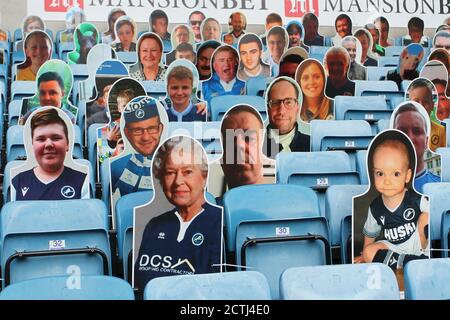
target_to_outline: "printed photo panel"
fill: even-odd
[[[68,54],[68,64],[87,64],[87,57],[89,52],[95,45],[100,43],[101,39],[100,33],[92,23],[84,22],[77,26],[74,33],[74,42],[75,50]]]
[[[131,17],[125,16],[120,16],[115,23],[114,32],[115,30],[115,41],[111,45],[116,52],[121,52],[125,51],[130,52],[136,52],[137,30],[137,26],[135,22]]]
[[[209,79],[211,76],[211,59],[215,49],[216,49],[221,45],[220,42],[214,40],[210,40],[204,42],[198,46],[197,53],[197,58],[196,65],[199,75],[201,81]]]
[[[436,90],[437,100],[436,118],[440,121],[443,121],[450,118],[450,101],[446,93],[448,86],[448,72],[445,66],[442,62],[433,60],[426,63],[423,67],[421,71],[420,76],[429,80],[434,84]]]
[[[46,25],[42,19],[38,16],[34,15],[29,15],[23,19],[22,26],[22,40],[18,41],[15,45],[15,51],[23,51],[24,47],[24,40],[28,34],[35,30],[45,31],[46,29]]]
[[[152,169],[152,177],[154,181],[153,198],[151,202],[134,210],[133,277],[133,287],[138,289],[141,294],[145,286],[150,280],[158,277],[185,274],[193,274],[216,273],[222,271],[223,251],[223,209],[215,204],[212,200],[208,201],[205,190],[208,179],[208,162],[206,154],[200,143],[187,136],[172,136],[162,143],[155,153]]]
[[[60,35],[60,39],[61,43],[72,43],[74,39],[74,34],[75,30],[80,24],[85,22],[87,21],[85,13],[83,9],[79,7],[71,7],[67,12],[65,16],[65,20],[66,28],[64,31],[62,31]]]
[[[337,95],[351,96],[355,96],[355,82],[350,80],[348,74],[349,76],[350,65],[351,59],[349,54],[345,48],[340,46],[338,47],[332,47],[326,52],[323,64],[327,73],[327,79],[325,93],[328,97],[334,99]]]
[[[221,38],[222,32],[221,24],[214,18],[211,17],[204,19],[201,25],[201,32],[202,40],[203,42],[211,40],[215,40],[216,41],[221,42]]]
[[[172,32],[171,35],[172,51],[165,55],[165,65],[169,65],[177,59],[177,51],[182,51],[180,50],[186,51],[191,50],[195,52],[194,46],[195,44],[195,38],[194,34],[192,30],[188,25],[180,24],[175,27]]]
[[[228,21],[228,26],[229,32],[223,36],[223,43],[236,47],[240,37],[244,34],[247,26],[247,19],[245,15],[241,12],[236,11],[231,14]]]
[[[269,78],[271,75],[271,71],[270,66],[262,61],[263,53],[263,45],[260,37],[253,33],[247,33],[241,37],[238,43],[238,51],[240,58],[240,62],[238,71],[237,75],[240,80],[245,81],[251,78],[260,77]]]
[[[274,26],[267,32],[266,41],[267,48],[263,55],[262,61],[270,65],[271,69],[271,77],[276,77],[279,73],[279,65],[281,58],[285,52],[288,48],[289,42],[289,38],[286,29],[280,26]]]
[[[139,37],[137,48],[138,58],[138,62],[135,64],[130,66],[130,76],[138,81],[164,81],[164,79],[166,68],[162,60],[164,47],[161,38],[156,33],[150,32],[146,32]]]
[[[126,12],[123,9],[119,8],[112,8],[109,13],[107,18],[108,26],[108,30],[102,32],[102,36],[101,41],[104,44],[110,44],[114,41],[116,40],[115,35],[115,24],[117,20],[118,19],[122,16],[126,16]]]
[[[378,58],[376,54],[372,52],[373,45],[374,39],[373,41],[372,35],[367,29],[363,28],[360,28],[355,31],[354,36],[358,39],[360,43],[362,48],[362,52],[360,62],[362,65],[366,67],[371,66],[378,66]]]
[[[362,47],[360,41],[356,37],[352,36],[347,36],[343,39],[340,45],[346,49],[350,56],[350,65],[348,75],[349,80],[368,80],[367,72],[367,68],[361,63],[362,51]]]
[[[295,75],[298,65],[304,60],[308,59],[309,55],[307,51],[303,48],[299,47],[294,47],[286,50],[281,57],[279,65],[279,72],[277,77],[286,76],[295,79]]]
[[[24,142],[27,158],[24,164],[11,169],[11,201],[32,200],[55,200],[86,199],[90,198],[90,176],[89,167],[79,160],[75,161],[73,157],[76,136],[74,130],[74,126],[65,112],[58,108],[45,106],[37,109],[27,119],[24,129]]]

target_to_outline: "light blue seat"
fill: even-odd
[[[353,235],[352,226],[352,215],[348,215],[343,218],[341,222],[340,233],[340,248],[341,246],[340,252],[341,264],[352,264],[352,233]]]
[[[96,123],[91,125],[88,129],[87,135],[88,151],[88,158],[91,165],[94,169],[94,174],[96,178],[97,176],[98,163],[97,156],[97,141],[98,133],[102,127],[103,128],[106,124],[100,123]],[[97,182],[97,177],[96,180]]]
[[[449,257],[450,229],[450,207],[449,210],[447,210],[442,213],[441,226],[441,246],[444,251],[443,252],[443,257],[447,258]]]
[[[387,75],[388,71],[393,70],[396,68],[394,67],[367,67],[367,80],[372,81],[378,81],[383,77]]]
[[[8,125],[10,126],[17,125],[19,120],[22,107],[22,100],[14,100],[10,102],[8,109]]]
[[[450,130],[446,130],[446,138],[447,148],[449,148],[450,146]],[[444,122],[446,126],[446,128],[450,128],[450,119],[445,119]]]
[[[138,57],[136,52],[117,52],[117,58],[125,64],[128,65],[135,64],[137,61]]]
[[[352,197],[363,194],[368,187],[364,185],[333,185],[328,188],[325,194],[325,216],[329,222],[331,244],[337,247],[340,243],[341,237],[340,233],[342,220],[347,216],[352,214]]]
[[[0,217],[2,244],[2,269],[4,277],[4,286],[21,281],[45,276],[66,275],[70,266],[78,266],[80,275],[109,275],[111,258],[108,231],[107,213],[104,205],[100,200],[94,199],[87,200],[45,201],[26,201],[10,202],[3,206]]]
[[[370,124],[363,120],[337,120],[333,121],[325,120],[311,120],[311,143],[312,151],[327,151],[340,150],[348,152],[354,152],[358,150],[362,150],[367,149],[373,137],[372,130]]]
[[[82,140],[82,135],[80,127],[78,125],[74,125],[74,143],[73,156],[74,158],[83,159],[83,146],[84,144]]]
[[[172,45],[170,40],[163,40],[163,51],[164,53],[168,53],[172,51]]]
[[[412,81],[410,80],[403,80],[401,83],[402,90],[403,92],[407,92],[409,90],[407,90],[409,86]]]
[[[62,60],[66,62],[67,62],[67,57],[68,53],[74,51],[75,49],[74,43],[72,42],[61,42],[63,43],[59,43],[58,48],[59,55],[61,59]]]
[[[392,56],[383,56],[378,58],[378,66],[381,67],[397,67],[399,62],[399,57],[397,56],[392,57]]]
[[[397,85],[393,80],[372,81],[356,80],[355,83],[355,96],[361,96],[363,92],[369,91],[382,92],[398,92],[399,90]]]
[[[396,277],[392,270],[384,264],[378,263],[365,264],[322,266],[292,268],[285,271],[282,275],[280,281],[280,289],[282,299],[287,300],[400,300],[400,295]]]
[[[367,150],[359,150],[361,151],[357,151],[355,161],[356,159],[356,170],[359,174],[361,184],[365,184],[365,185],[369,184],[369,180],[367,170]]]
[[[403,92],[399,91],[388,92],[376,91],[364,91],[361,96],[371,96],[369,97],[378,96],[382,96],[385,100],[388,107],[392,110],[393,110],[401,103],[405,101],[405,95]]]
[[[309,56],[309,58],[318,60],[321,64],[323,64],[325,55],[325,53],[310,53]]]
[[[36,82],[34,81],[13,81],[11,84],[11,101],[15,100],[19,100],[33,96],[34,96],[37,91]]]
[[[86,117],[86,106],[87,102],[83,100],[79,100],[77,106],[78,110],[77,117],[77,124],[80,126],[81,132],[85,133]],[[86,144],[89,142],[85,141]],[[87,139],[87,137],[83,137],[86,139]]]
[[[401,46],[389,46],[385,48],[385,56],[388,57],[399,57],[401,54],[405,47]]]
[[[441,178],[442,182],[450,182],[450,148],[439,148],[435,151],[440,155],[441,159]]]
[[[388,119],[380,119],[377,123],[377,133],[379,133],[385,130],[389,129],[390,125],[390,120]]]
[[[263,274],[253,271],[237,272],[185,275],[180,275],[167,277],[163,277],[152,279],[146,286],[144,292],[144,300],[243,300],[270,300],[271,296],[268,284]]]
[[[224,96],[217,96],[212,98],[210,104],[210,112],[212,121],[220,121],[226,112],[233,106],[237,104],[247,104],[254,107],[261,115],[264,121],[266,117],[266,108],[264,98],[257,96],[231,95],[226,95]]]
[[[12,53],[12,60],[11,58],[12,65],[20,64],[21,63],[25,61],[25,54],[23,50],[18,50],[20,51],[14,50]]]
[[[325,55],[330,48],[329,46],[310,46],[310,54],[318,54]]]
[[[438,259],[418,260],[411,261],[406,264],[404,271],[405,299],[412,300],[450,300],[450,258],[438,258]]]
[[[110,162],[109,158],[104,159],[104,160],[100,166],[100,178],[102,194],[102,200],[108,209],[109,212],[111,204],[110,201],[111,194],[110,181]]]
[[[0,295],[0,300],[134,300],[134,292],[130,285],[125,281],[116,277],[106,276],[82,276],[77,279],[71,279],[70,275],[62,276],[46,277],[18,282],[5,288]]]
[[[246,82],[246,94],[252,96],[259,96],[263,97],[268,84],[272,81],[273,78],[268,78],[260,76],[256,77],[250,77]]]
[[[450,209],[450,183],[426,183],[423,188],[423,194],[430,196],[430,226],[431,240],[441,240],[441,227],[442,217],[443,213]]]
[[[24,159],[26,158],[26,154],[24,146],[23,137],[23,132],[24,126],[16,125],[7,128],[6,141],[6,161],[9,162],[13,160]]]
[[[146,80],[148,81],[142,81],[141,83],[145,90],[145,91],[149,96],[154,98],[158,100],[166,97],[167,93],[167,90],[166,85],[164,81],[150,81]]]
[[[312,190],[300,186],[278,185],[255,185],[235,188],[226,193],[223,200],[225,211],[227,250],[231,257],[235,251],[238,270],[253,270],[261,272],[265,275],[269,283],[272,298],[276,299],[278,295],[278,281],[282,271],[291,266],[324,264],[331,263],[331,254],[326,218],[320,217],[317,202],[317,198]]]

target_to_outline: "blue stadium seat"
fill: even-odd
[[[367,80],[370,81],[378,81],[383,77],[387,75],[388,71],[393,70],[396,68],[394,67],[366,67],[367,69]]]
[[[358,150],[362,150],[367,149],[373,137],[372,130],[370,124],[363,120],[337,120],[333,121],[325,120],[311,120],[311,151],[325,151],[342,150],[348,152],[354,152]]]
[[[366,97],[358,96],[354,97],[350,96],[336,96],[334,104],[335,106],[335,120],[366,120],[372,127],[372,134],[376,134],[377,129],[376,125],[378,121],[384,119],[389,121],[392,111],[387,105],[386,101],[383,96]]]
[[[441,246],[444,251],[443,252],[443,257],[447,258],[449,257],[450,229],[450,207],[449,210],[447,210],[442,213],[441,228]]]
[[[77,118],[77,122],[76,122],[80,127],[81,132],[83,133],[85,132],[86,118],[86,101],[82,100],[79,100],[77,106],[78,111]],[[87,141],[84,142],[87,144]],[[84,138],[87,139],[87,137]]]
[[[385,100],[387,104],[388,107],[392,110],[393,110],[401,103],[405,101],[405,95],[403,92],[399,91],[392,92],[372,91],[364,91],[361,96],[371,96],[369,97],[378,96],[382,96]]]
[[[382,119],[377,122],[377,133],[379,133],[385,130],[389,129],[390,125],[390,120],[388,119]]]
[[[441,156],[441,178],[442,182],[450,182],[450,148],[439,148],[435,151]]]
[[[149,96],[154,98],[158,100],[166,97],[167,93],[166,85],[165,81],[142,81],[141,83],[145,90],[145,91]]]
[[[406,47],[400,46],[389,46],[385,48],[385,56],[388,57],[395,57],[393,56],[399,57],[404,49]]]
[[[226,95],[224,96],[217,96],[212,98],[210,104],[209,108],[211,116],[212,121],[220,121],[225,113],[233,106],[237,104],[247,104],[253,106],[261,115],[264,121],[266,118],[266,109],[265,102],[264,98],[257,96],[231,95]]]
[[[409,86],[412,81],[410,80],[403,80],[401,83],[402,90],[403,92],[407,92],[409,90],[407,90]]]
[[[68,53],[74,51],[75,49],[74,43],[72,42],[63,42],[58,45],[58,52],[61,59],[62,60],[66,62],[67,62],[67,57]]]
[[[111,195],[110,184],[110,163],[109,158],[106,158],[102,163],[100,166],[100,178],[102,194],[102,200],[108,209],[109,212],[110,210],[110,199]]]
[[[163,48],[164,53],[168,53],[172,51],[172,45],[170,40],[163,40],[163,46],[164,50]]]
[[[391,269],[384,264],[378,263],[372,263],[368,264],[356,264],[291,268],[285,271],[282,275],[280,281],[280,289],[282,299],[287,300],[399,300],[400,296],[399,289],[395,275]]]
[[[378,60],[378,67],[397,67],[399,62],[399,57],[397,56],[391,57],[393,56],[380,56]]]
[[[266,89],[268,85],[274,79],[272,78],[267,78],[260,76],[256,77],[253,77],[249,78],[246,82],[246,94],[252,96],[259,96],[263,97]]]
[[[443,213],[450,209],[450,183],[426,183],[423,188],[423,193],[430,196],[430,221],[431,235],[430,240],[441,240],[441,227],[442,217]]]
[[[117,52],[117,58],[121,61],[126,65],[131,65],[136,63],[138,59],[137,54],[136,52]]]
[[[344,264],[350,264],[352,263],[351,259],[352,255],[352,233],[353,235],[352,226],[352,215],[348,215],[343,218],[341,222],[340,233],[340,246],[341,248],[340,253],[341,263]]]
[[[14,100],[10,102],[8,109],[8,126],[18,125],[18,120],[19,120],[22,107],[22,100]]]
[[[14,65],[19,64],[25,61],[25,56],[24,51],[21,50],[19,51],[14,50],[12,53],[12,55],[11,64]]]
[[[7,128],[6,141],[6,161],[9,162],[13,160],[22,159],[22,160],[26,158],[26,154],[24,146],[23,136],[23,132],[24,126],[15,125]]]
[[[72,71],[74,80],[73,85],[74,87],[77,82],[82,81],[87,79],[89,75],[89,72],[87,64],[69,64],[70,67]]]
[[[316,194],[310,189],[299,186],[277,184],[279,185],[258,185],[244,186],[232,189],[225,193],[223,200],[225,213],[226,237],[226,248],[231,262],[235,253],[238,270],[249,268],[261,272],[267,276],[271,290],[271,294],[274,299],[278,296],[278,284],[279,276],[285,268],[295,265],[309,265],[331,263],[331,254],[326,219],[320,216]]]
[[[437,258],[439,259],[419,260],[410,261],[405,267],[404,272],[405,294],[405,299],[410,300],[450,300],[450,271],[450,258]]]
[[[389,80],[377,81],[372,81],[356,80],[355,82],[356,86],[355,91],[355,96],[361,96],[364,92],[369,91],[367,92],[372,92],[374,91],[378,93],[381,92],[398,92],[399,90],[397,84],[393,81]]]
[[[92,124],[88,129],[87,135],[88,153],[88,157],[89,161],[94,169],[94,176],[97,177],[98,162],[97,159],[97,141],[98,133],[99,129],[104,127],[107,124],[99,123],[95,123],[97,124]]]
[[[21,281],[45,276],[66,275],[70,266],[79,266],[80,275],[109,275],[111,258],[108,231],[107,213],[104,205],[100,200],[91,199],[89,200],[46,201],[26,201],[10,202],[3,206],[0,217],[2,244],[2,269],[4,277],[4,286]]]
[[[11,101],[15,100],[19,100],[33,96],[34,96],[37,91],[36,82],[34,81],[13,81],[11,84]]]
[[[365,185],[369,184],[369,180],[367,172],[367,150],[361,150],[356,152],[356,170],[359,174],[361,184],[365,184]]]
[[[13,37],[14,35],[13,41],[15,42],[19,41],[23,39],[23,35],[22,30],[21,28],[18,28],[14,30],[14,32]]]
[[[318,54],[325,55],[330,48],[329,46],[310,46],[310,54]]]
[[[80,128],[78,125],[74,125],[74,130],[75,136],[74,143],[73,156],[74,158],[83,159],[83,146],[84,144],[82,140],[82,133]]]
[[[163,277],[152,279],[146,286],[144,292],[144,300],[270,300],[271,298],[269,287],[264,275],[255,271],[249,271],[245,272],[236,272],[187,275],[180,275],[167,277]]]
[[[67,275],[63,276],[46,277],[22,281],[7,287],[0,293],[0,300],[134,300],[134,292],[130,285],[125,281],[116,277],[106,276],[83,276],[76,278],[73,276]]]
[[[340,233],[342,220],[347,216],[352,214],[352,198],[364,193],[368,187],[364,185],[335,185],[328,188],[325,195],[325,217],[327,218],[330,228],[330,234],[331,244],[335,246],[340,244],[341,237]]]

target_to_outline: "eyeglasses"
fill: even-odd
[[[159,133],[159,125],[157,126],[152,126],[144,128],[127,128],[128,131],[134,136],[139,136],[144,134],[144,132],[148,132],[150,134],[155,134]]]
[[[291,109],[295,107],[297,104],[297,99],[293,98],[284,98],[286,99],[269,100],[268,103],[269,108],[273,109],[277,109],[281,107],[281,103],[282,104],[288,109]]]
[[[200,26],[202,22],[202,21],[191,20],[190,23],[192,25],[196,25]]]

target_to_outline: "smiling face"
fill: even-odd
[[[50,81],[42,81],[39,86],[39,100],[41,106],[53,106],[61,109],[62,101],[64,96],[64,92],[56,80],[52,80]]]
[[[280,135],[286,134],[293,130],[297,121],[299,109],[299,104],[298,106],[296,91],[293,85],[287,81],[279,81],[271,87],[269,94],[269,101],[272,100],[272,105],[268,107],[268,112],[270,124],[273,129],[278,129]],[[284,101],[289,98],[295,100],[291,105],[280,101]]]
[[[189,41],[189,32],[187,28],[185,27],[178,27],[175,32],[175,38],[177,42],[177,44],[186,43],[190,42]]]
[[[189,104],[192,91],[193,84],[191,79],[187,78],[183,79],[178,79],[174,77],[170,77],[168,85],[168,94],[172,102],[176,108],[186,108]]]
[[[124,132],[128,140],[131,144],[136,152],[140,154],[145,156],[149,156],[153,154],[159,143],[161,134],[162,134],[163,126],[160,122],[159,117],[153,117],[146,120],[130,123],[126,124]]]
[[[40,33],[35,33],[37,34],[30,35],[26,42],[25,51],[25,55],[30,58],[32,65],[38,67],[45,63],[46,61],[50,59],[51,51],[51,44],[48,38],[44,34]]]
[[[356,52],[357,50],[356,43],[352,41],[344,41],[342,44],[342,46],[346,49],[350,56],[351,60],[351,62],[354,62],[356,58]]]
[[[343,18],[336,21],[336,26],[335,24],[337,34],[342,38],[351,34],[350,24],[346,18]]]
[[[244,30],[245,26],[245,24],[243,16],[241,14],[235,13],[237,14],[233,14],[231,19],[231,23],[233,31],[236,35],[240,34]]]
[[[162,56],[162,51],[158,41],[152,38],[147,38],[142,40],[140,45],[139,52],[139,57],[140,61],[145,68],[150,68],[155,66],[159,64]]]
[[[168,156],[165,162],[163,175],[161,179],[163,190],[169,202],[179,208],[199,207],[205,202],[204,195],[204,190],[206,183],[206,178],[198,165],[193,163],[195,158],[190,152],[182,151],[177,153],[175,157],[174,154]]]
[[[214,60],[213,67],[215,71],[218,75],[221,80],[228,82],[234,79],[236,75],[236,68],[238,64],[237,57],[230,51],[218,51],[215,55]]]
[[[54,172],[59,170],[64,164],[65,156],[68,149],[68,140],[65,134],[63,125],[58,123],[54,123],[52,124],[44,125],[34,128],[32,135],[32,145],[35,158],[41,168],[46,172]]]
[[[282,36],[277,34],[268,35],[267,42],[270,54],[274,60],[275,61],[279,61],[279,60],[284,52],[286,44],[285,40]]]
[[[323,73],[321,69],[317,63],[311,63],[304,69],[301,75],[299,75],[299,83],[304,96],[308,98],[316,98],[323,95],[324,88],[325,84],[325,79]]]
[[[189,23],[194,34],[196,38],[200,38],[200,32],[201,34],[200,27],[202,22],[205,18],[203,14],[197,13],[191,15]]]

